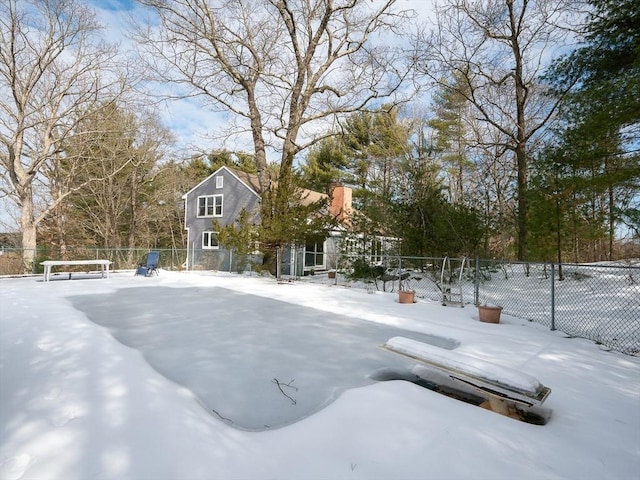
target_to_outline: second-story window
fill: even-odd
[[[198,217],[221,217],[223,213],[223,195],[210,195],[208,196],[202,196],[198,197]]]
[[[223,182],[224,178],[222,175],[218,175],[215,179],[216,185],[216,189],[224,188],[223,187]]]

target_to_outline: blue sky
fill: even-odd
[[[220,127],[224,119],[222,114],[213,112],[202,106],[193,98],[180,101],[175,101],[165,105],[162,115],[164,122],[176,135],[179,149],[182,155],[189,155],[203,149],[209,150],[221,147],[206,137]],[[99,21],[106,27],[108,40],[112,42],[119,41],[124,48],[136,48],[126,37],[126,25],[131,16],[136,16],[136,9],[143,8],[133,0],[87,0],[88,4],[95,8]],[[415,9],[424,17],[431,8],[432,0],[400,0],[398,6],[403,9]],[[246,140],[240,140],[234,144],[224,145],[230,149],[238,149],[248,151],[253,148],[248,135]]]
[[[131,10],[135,8],[135,2],[132,0],[89,0],[89,3],[97,8],[114,11]]]
[[[199,149],[209,149],[214,148],[213,142],[205,137],[215,125],[220,123],[220,115],[203,108],[194,98],[185,100],[168,102],[161,106],[161,117],[165,124],[176,135],[177,145],[177,156],[184,156],[193,154]],[[88,0],[89,5],[94,7],[99,21],[105,28],[108,41],[120,43],[123,50],[135,49],[135,45],[127,37],[127,25],[131,16],[136,16],[136,9],[143,8],[133,0]]]

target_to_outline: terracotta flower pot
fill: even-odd
[[[328,271],[327,274],[328,274],[328,278],[331,279],[335,279],[336,277],[336,272],[334,271]]]
[[[478,305],[479,318],[481,322],[492,323],[500,323],[500,318],[503,307],[499,306]]]
[[[400,292],[399,290],[399,303],[414,303],[414,298],[415,292],[413,291],[405,291],[401,290]]]

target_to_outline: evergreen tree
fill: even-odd
[[[450,203],[444,195],[443,177],[434,157],[435,149],[424,140],[422,122],[402,120],[395,109],[383,110],[361,112],[350,116],[344,123],[342,132],[333,139],[321,142],[303,168],[303,177],[307,185],[325,185],[338,180],[353,186],[354,210],[351,220],[351,232],[356,234],[362,251],[370,250],[374,237],[383,236],[401,240],[402,253],[409,255],[468,254],[476,253],[483,232],[479,215],[474,207]],[[442,146],[446,141],[443,134]]]
[[[436,92],[433,101],[434,112],[435,116],[428,122],[428,126],[435,131],[433,147],[442,162],[443,172],[446,176],[450,200],[454,203],[463,203],[472,199],[466,198],[465,186],[469,171],[473,169],[474,164],[469,158],[468,151],[470,147],[468,118],[469,112],[468,88],[460,78],[454,78],[453,84],[450,88],[445,82]]]
[[[586,44],[569,55],[558,61],[549,76],[559,91],[564,84],[576,84],[576,88],[571,94],[569,100],[572,105],[579,106],[584,124],[590,129],[602,130],[599,133],[615,132],[626,126],[636,125],[640,119],[640,5],[637,0],[589,0],[592,9],[584,31]],[[633,128],[624,134],[637,137],[639,129]]]
[[[536,260],[556,262],[560,265],[566,260],[566,255],[571,252],[570,226],[575,226],[575,218],[572,214],[575,210],[576,202],[575,185],[572,180],[570,163],[565,158],[565,152],[560,148],[546,148],[534,162],[536,167],[531,177],[531,223],[532,227],[531,248],[532,258]]]
[[[598,260],[612,257],[616,227],[621,218],[637,210],[640,200],[637,195],[640,185],[640,158],[638,154],[640,123],[640,9],[637,0],[590,0],[592,10],[584,32],[586,44],[557,63],[548,77],[557,92],[563,90],[566,84],[576,84],[575,88],[565,99],[562,111],[565,124],[559,136],[564,152],[571,152],[573,182],[582,200],[576,211],[588,220],[591,227],[584,235],[590,244],[586,247],[575,247],[575,254],[585,260]]]
[[[310,149],[305,162],[301,165],[302,183],[307,188],[321,192],[328,192],[330,185],[336,182],[343,182],[348,179],[348,175],[349,163],[347,150],[342,142],[340,137],[328,137],[320,142]]]
[[[456,256],[476,254],[483,235],[481,215],[472,207],[461,204],[451,204],[445,196],[442,181],[438,167],[431,158],[423,155],[407,158],[403,165],[403,180],[401,184],[400,194],[394,204],[395,232],[402,240],[402,255],[422,256]]]
[[[244,172],[255,174],[257,171],[254,159],[252,155],[241,151],[237,152],[233,152],[226,150],[217,150],[206,155],[209,170],[213,173],[224,165]]]

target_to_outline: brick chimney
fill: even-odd
[[[352,189],[341,184],[335,183],[330,186],[330,200],[329,211],[331,215],[348,224],[352,209]]]

